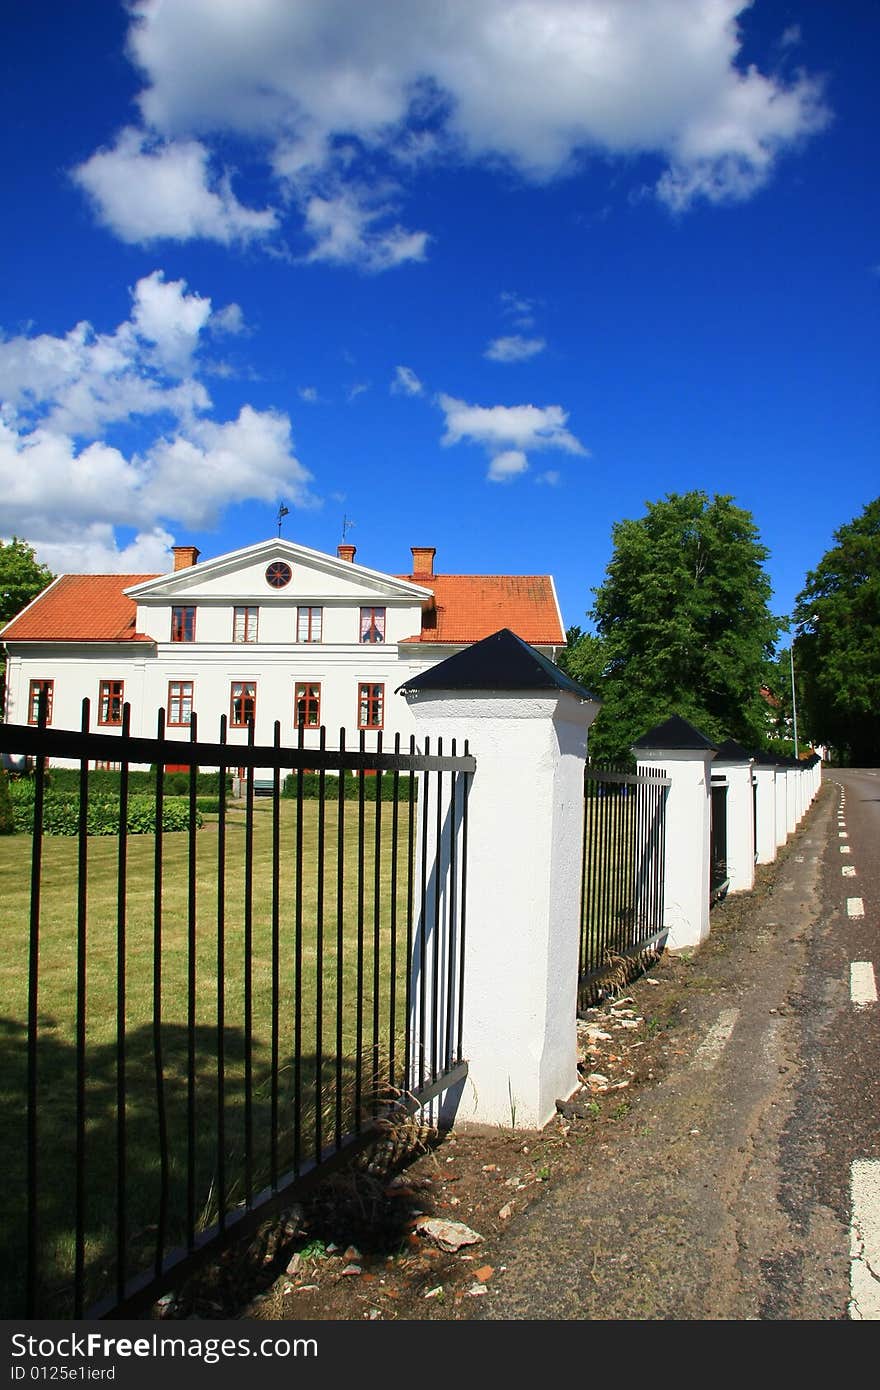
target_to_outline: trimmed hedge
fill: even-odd
[[[394,797],[394,779],[392,771],[364,777],[364,801],[376,802],[378,796],[383,801],[391,801]],[[340,784],[344,783],[344,801],[358,800],[360,793],[360,778],[357,774],[346,772],[343,779],[335,775],[327,775],[325,779],[325,800],[338,800]],[[317,799],[320,794],[320,782],[319,773],[307,772],[302,775],[303,799]],[[295,798],[298,793],[298,774],[292,772],[284,780],[282,787],[282,798]],[[398,784],[398,795],[400,802],[408,801],[410,792],[410,775],[401,773]],[[414,800],[417,800],[417,783],[414,792]]]
[[[13,834],[15,829],[14,812],[9,781],[5,770],[0,768],[0,834]]]
[[[77,768],[53,768],[46,773],[46,786],[59,793],[78,793],[80,772]],[[91,794],[118,796],[120,784],[120,771],[102,770],[89,770],[89,789]],[[134,771],[129,772],[129,794],[155,794],[156,775],[154,769],[148,772]],[[189,795],[190,772],[165,773],[163,784],[165,794],[169,796]],[[218,795],[220,790],[220,773],[197,773],[196,782],[197,794],[205,796]],[[231,790],[232,774],[226,774],[227,796]]]
[[[79,796],[51,791],[45,795],[43,813],[43,830],[46,835],[73,836],[79,833]],[[87,832],[89,836],[111,836],[119,833],[120,801],[119,796],[96,795],[88,797]],[[129,834],[150,834],[156,831],[156,810],[154,797],[136,794],[128,799],[127,829]],[[32,783],[18,782],[12,792],[14,828],[17,833],[32,833],[34,822],[34,791]],[[190,825],[188,798],[171,798],[163,801],[162,827],[164,831],[185,831]],[[201,812],[197,810],[196,825],[199,829],[203,823]]]

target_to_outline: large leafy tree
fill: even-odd
[[[599,694],[604,704],[590,735],[594,757],[625,758],[634,739],[676,711],[711,737],[733,737],[747,745],[762,744],[767,730],[767,707],[759,693],[780,627],[769,608],[771,586],[763,566],[767,556],[750,513],[734,505],[733,498],[692,491],[648,504],[645,517],[618,522],[613,529],[614,551],[590,614],[596,627],[595,635],[577,633],[565,657],[566,668]]]
[[[18,613],[55,578],[49,569],[37,561],[32,547],[24,541],[14,537],[8,544],[0,540],[0,625],[6,623]]]
[[[813,738],[837,748],[845,759],[856,765],[880,766],[880,496],[867,504],[861,515],[834,533],[835,544],[823,557],[816,569],[807,575],[805,587],[796,600],[795,617],[797,628],[795,662],[799,693]]]

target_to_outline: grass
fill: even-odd
[[[194,1193],[198,1228],[216,1219],[221,1151],[226,1167],[227,1207],[269,1181],[273,1099],[273,966],[278,975],[278,1171],[283,1173],[331,1137],[337,1117],[344,1135],[354,1126],[357,1106],[353,1060],[360,1042],[368,1087],[372,1060],[385,1081],[392,1052],[400,1081],[406,965],[408,812],[400,807],[397,887],[391,883],[391,807],[384,805],[377,832],[375,805],[345,805],[341,907],[337,915],[337,803],[326,804],[324,874],[318,871],[318,802],[304,802],[302,826],[293,802],[280,803],[279,949],[273,955],[272,806],[257,803],[253,839],[250,953],[246,955],[246,824],[240,811],[228,815],[224,865],[224,983],[218,986],[218,825],[211,821],[196,835],[194,991],[190,1000],[188,835],[165,834],[161,910],[161,1071],[169,1156],[166,1246],[183,1240],[187,1223],[188,1085],[189,1037],[193,1038]],[[38,1101],[41,1315],[69,1316],[74,1253],[77,1047],[77,840],[44,839],[40,912]],[[113,836],[88,840],[85,1016],[81,1023],[85,1065],[85,1301],[113,1288],[117,1231],[117,1086],[118,842]],[[125,901],[126,1196],[129,1273],[150,1266],[159,1233],[161,1180],[154,1024],[154,836],[129,837]],[[3,1192],[0,1198],[0,1314],[20,1317],[25,1258],[28,928],[31,838],[19,835],[0,838],[0,1018]],[[225,1141],[218,1144],[218,1043],[225,1052]],[[246,1161],[245,1074],[250,1066],[253,1085],[251,1160]],[[319,971],[319,893],[323,894],[323,969]],[[392,995],[392,901],[396,910],[394,988]],[[251,974],[252,1017],[245,1016],[245,980]],[[297,885],[295,846],[302,839],[303,874]],[[364,843],[364,874],[358,882],[358,839]],[[364,923],[359,960],[357,923],[359,899]],[[302,970],[296,974],[296,935],[301,937]],[[338,914],[342,922],[342,951],[337,951]],[[337,981],[341,981],[342,1009],[337,1011]],[[220,1037],[218,1004],[226,1011]],[[337,1056],[337,1023],[343,1040]]]

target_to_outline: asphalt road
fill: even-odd
[[[655,1087],[641,1090],[606,1149],[524,1215],[505,1237],[503,1275],[472,1312],[476,1319],[813,1319],[880,1318],[880,1266],[868,1267],[877,1214],[859,1205],[853,1241],[853,1169],[859,1194],[878,1192],[880,1149],[880,1004],[852,1002],[851,965],[858,962],[880,979],[880,771],[826,771],[824,788],[759,892],[729,900],[713,920],[712,939],[695,957],[702,988],[691,991],[682,1057]]]

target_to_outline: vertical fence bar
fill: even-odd
[[[170,1171],[162,1035],[162,943],[163,929],[162,906],[163,882],[163,835],[165,752],[164,748],[165,724],[165,710],[159,709],[157,721],[157,748],[155,802],[154,885],[153,898],[154,929],[153,938],[153,1016],[152,1023],[156,1100],[160,1155],[160,1191],[157,1217],[154,1266],[157,1278],[161,1273],[166,1245]]]
[[[421,883],[419,924],[419,1026],[418,1030],[419,1048],[419,1089],[423,1088],[425,1083],[426,1048],[425,1043],[427,996],[427,948],[428,854],[429,804],[430,775],[427,771],[423,774],[421,786],[422,804]],[[425,738],[425,755],[430,755],[430,738]]]
[[[438,1017],[439,1003],[439,980],[441,947],[443,935],[441,930],[442,896],[441,867],[442,857],[443,773],[438,769],[436,780],[435,849],[433,937],[431,999],[432,1014],[431,1025],[431,1080],[436,1079],[439,1071],[439,1021]],[[437,757],[442,756],[443,747],[442,738],[438,738]]]
[[[80,759],[79,782],[76,933],[76,1019],[75,1028],[76,1072],[75,1169],[74,1318],[81,1318],[84,1304],[85,1218],[85,1145],[86,1123],[87,938],[88,812],[89,777],[88,772],[88,758],[85,753]],[[81,733],[87,736],[90,722],[90,703],[87,698],[82,701],[81,718]]]
[[[325,867],[326,807],[326,771],[322,759],[318,776],[317,874],[316,905],[316,974],[315,1113],[314,1155],[316,1163],[320,1162],[323,1145],[323,1069],[324,955]],[[319,731],[319,751],[323,754],[326,750],[326,727],[321,725]]]
[[[130,737],[130,704],[125,702],[122,713],[121,749],[123,755],[120,774],[119,821],[117,864],[117,914],[116,918],[117,946],[116,971],[116,1275],[116,1296],[121,1302],[127,1279],[127,1160],[126,1067],[127,1051],[126,1026],[127,876],[127,836],[129,777],[128,741]]]
[[[216,1059],[217,1069],[216,1154],[218,1221],[220,1230],[225,1232],[227,1209],[226,1174],[226,1128],[225,1021],[225,954],[226,812],[226,782],[228,765],[223,756],[219,769],[220,796],[218,808],[217,873],[217,921],[216,944],[217,992],[216,1002],[217,1032]],[[225,714],[220,717],[219,742],[225,747],[227,739],[227,718]]]
[[[344,982],[343,978],[345,909],[344,904],[345,864],[345,776],[344,765],[340,764],[338,776],[337,826],[337,889],[336,924],[336,1064],[334,1141],[337,1151],[342,1145],[343,1078],[343,1053],[344,1047],[343,1028]],[[340,752],[344,758],[346,743],[345,728],[340,728],[339,743]]]
[[[391,815],[390,901],[389,908],[389,1038],[388,1078],[391,1085],[397,1087],[396,1061],[397,953],[397,919],[399,811],[400,775],[398,762],[400,754],[400,735],[398,731],[394,739],[394,750],[395,764],[392,772]]]
[[[465,773],[463,779],[461,819],[462,838],[461,869],[460,923],[459,932],[459,971],[457,1061],[461,1062],[463,1054],[463,1032],[464,1010],[467,889],[468,839],[468,804],[471,782],[471,773]],[[465,739],[463,752],[465,756],[469,756],[469,741]]]
[[[357,863],[357,952],[355,1078],[355,1130],[359,1133],[362,1126],[362,1072],[364,1005],[363,991],[364,979],[364,950],[365,868],[364,864],[365,846],[365,769],[363,760],[365,753],[365,731],[361,729],[359,739],[359,749],[361,760],[358,775],[358,840]]]
[[[247,767],[243,925],[244,929],[244,1088],[245,1207],[251,1210],[253,1193],[253,992],[253,869],[255,770],[252,760]],[[254,718],[249,716],[247,722],[247,745],[250,750],[254,747]]]
[[[281,725],[277,719],[274,724],[273,739],[276,761],[273,771],[271,906],[271,1037],[270,1084],[270,1184],[273,1191],[277,1189],[278,1177],[279,1064],[280,1060],[279,1029],[280,957],[280,821],[281,775],[280,759]]]
[[[457,788],[459,774],[453,770],[450,775],[450,795],[448,811],[448,821],[450,828],[448,878],[448,903],[447,979],[446,984],[444,1070],[448,1071],[452,1065],[454,1026],[453,1010],[454,1006],[455,958],[456,948],[457,903],[456,860],[457,847],[456,806]],[[453,738],[451,745],[451,756],[455,759],[457,743]]]
[[[39,1267],[38,1118],[37,1107],[38,1093],[39,961],[42,846],[46,759],[39,755],[36,760],[31,863],[28,962],[27,1080],[26,1163],[27,1199],[26,1315],[32,1319],[38,1310]],[[48,724],[48,692],[44,686],[40,692],[38,704],[38,728],[41,734]]]
[[[188,1250],[192,1250],[195,1242],[196,1200],[196,1030],[197,970],[196,966],[197,938],[197,784],[198,769],[195,759],[195,747],[198,737],[197,714],[190,710],[189,744],[192,757],[189,776],[189,819],[187,849],[187,1093],[186,1101],[187,1117],[186,1237]]]
[[[372,1075],[371,1079],[372,1113],[376,1117],[379,1107],[380,1047],[380,956],[382,895],[381,890],[381,837],[382,819],[381,784],[383,774],[381,768],[377,767],[375,777],[374,855],[373,876],[373,936],[372,1027]],[[377,754],[382,755],[382,730],[377,733]]]
[[[415,800],[417,781],[415,771],[410,768],[408,796],[407,855],[406,950],[404,1062],[403,1066],[404,1086],[408,1091],[412,1078],[412,1039],[413,1035],[412,1012],[412,974],[414,918],[415,832],[416,805]],[[415,736],[411,734],[409,742],[409,756],[414,756],[416,748]]]
[[[300,755],[296,772],[295,889],[295,967],[294,1036],[294,1171],[299,1173],[302,1159],[302,1080],[303,1076],[302,1061],[303,948],[303,777],[302,754],[304,746],[304,723],[298,722],[297,747]]]

